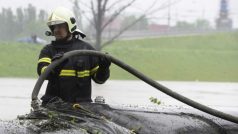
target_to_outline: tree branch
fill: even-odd
[[[106,11],[106,7],[108,2],[108,0],[105,0],[103,4],[102,10],[105,14]]]
[[[94,6],[93,0],[90,1],[91,7],[91,11],[93,15],[94,25],[95,28],[97,28],[97,16]]]
[[[114,19],[115,21],[116,16],[117,18],[118,16],[119,15],[127,8],[132,5],[135,1],[136,0],[133,0],[131,1],[127,4],[122,7],[112,15],[106,23],[102,26],[102,30],[104,30],[106,26],[110,24]]]
[[[76,1],[79,1],[80,3],[80,5],[82,5],[88,8],[89,9],[91,9],[91,7],[87,4],[83,2],[80,0],[75,0],[73,3]]]
[[[111,43],[120,36],[120,35],[131,27],[144,18],[145,18],[145,15],[146,14],[142,15],[136,20],[129,25],[125,27],[121,30],[114,36],[109,40],[101,45],[101,49],[102,48],[110,44]]]
[[[89,9],[91,9],[91,7],[87,4],[84,3],[79,0],[71,0],[74,5],[73,10],[75,13],[75,15],[79,15],[79,12],[82,18],[78,18],[78,16],[74,16],[78,19],[77,20],[79,19],[86,18],[86,19],[89,23],[93,25],[93,20],[88,17],[85,13],[87,13],[85,9],[84,11],[81,7],[81,5],[82,5],[88,8]],[[78,4],[80,1],[80,5]]]
[[[161,10],[168,7],[171,3],[164,4],[158,8],[154,10],[150,11],[154,6],[157,1],[155,0],[151,6],[145,11],[143,15],[142,15],[137,19],[133,22],[125,27],[121,30],[109,40],[102,44],[101,47],[102,48],[108,45],[114,41],[116,39],[124,32],[134,25],[138,22],[145,18],[146,15],[154,13],[158,11],[159,10]],[[179,1],[175,1],[175,2],[172,3],[174,4],[178,2]]]
[[[117,0],[117,1],[112,4],[112,5],[107,8],[106,7],[106,11],[112,10],[110,9],[114,7],[114,6],[124,0]]]
[[[149,14],[152,14],[158,11],[168,7],[169,6],[173,5],[183,0],[176,0],[172,2],[169,2],[165,3],[158,8],[155,9],[150,11]]]
[[[123,28],[110,39],[106,41],[103,43],[101,42],[102,34],[105,28],[111,23],[124,11],[133,4],[136,0],[131,0],[125,4],[119,4],[124,0],[115,0],[115,2],[110,5],[109,4],[110,1],[108,0],[91,0],[89,5],[92,6],[89,8],[91,11],[92,16],[93,14],[92,19],[89,19],[88,17],[89,23],[94,25],[96,32],[96,42],[95,44],[97,49],[99,49],[108,45],[114,41],[116,39],[124,32],[137,23],[146,17],[152,16],[152,15],[160,10],[161,10],[182,0],[175,0],[172,2],[163,2],[163,4],[160,4],[161,6],[157,8],[154,8],[154,7],[158,1],[159,0],[154,0],[152,5],[144,10],[145,11],[141,11],[142,13],[139,17],[139,18],[135,20],[135,21],[128,25]],[[106,22],[104,18],[107,12],[113,11],[113,10],[115,11],[111,14]],[[82,14],[85,15],[86,17],[86,14]]]

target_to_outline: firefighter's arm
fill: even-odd
[[[102,84],[108,79],[110,75],[110,70],[109,68],[111,64],[110,58],[109,60],[107,57],[100,57],[98,60],[98,65],[96,70],[93,76],[93,80],[97,83]]]
[[[51,56],[47,47],[46,45],[41,51],[40,55],[39,56],[37,67],[37,71],[38,75],[41,75],[45,70],[51,62],[51,57],[53,56]]]

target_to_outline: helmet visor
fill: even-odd
[[[54,20],[56,21],[51,21],[47,22],[47,25],[50,26],[60,24],[65,23],[65,21],[59,20]]]

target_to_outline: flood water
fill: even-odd
[[[174,105],[178,106],[189,107],[182,103],[161,92],[147,84],[142,81],[134,81],[112,80],[108,80],[104,85],[93,84],[92,97],[94,100],[95,96],[103,96],[108,104],[122,105],[143,106],[152,106],[156,104],[151,103],[149,98],[152,97],[159,99],[162,103],[161,105]],[[219,110],[228,112],[233,113],[238,111],[238,83],[231,83],[201,82],[186,82],[164,81],[157,81],[161,84],[176,92],[181,94],[193,100],[211,107]],[[36,79],[14,78],[0,78],[0,120],[10,120],[15,119],[17,115],[21,115],[29,113],[30,109],[31,95]],[[47,81],[43,85],[39,94],[39,99],[44,93]]]

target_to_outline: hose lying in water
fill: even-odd
[[[33,90],[32,95],[32,102],[33,102],[39,99],[36,97],[38,96],[40,89],[44,81],[52,69],[53,69],[63,61],[68,58],[72,56],[83,56],[87,55],[96,56],[105,56],[111,60],[111,62],[117,65],[135,76],[148,84],[168,95],[190,106],[202,111],[210,114],[217,117],[233,122],[238,124],[238,117],[216,110],[201,104],[190,99],[173,91],[166,87],[151,79],[140,72],[136,70],[128,65],[113,57],[107,54],[102,53],[97,51],[87,50],[75,50],[73,51],[72,51],[65,53],[63,57],[53,62],[46,68],[45,72],[41,74],[36,83]]]

